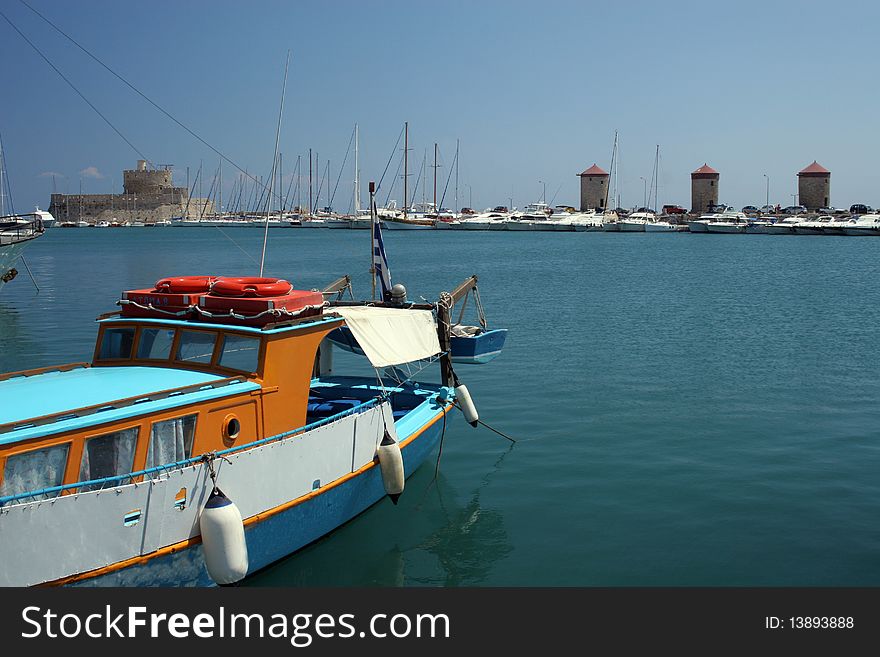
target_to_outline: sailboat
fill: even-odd
[[[462,283],[445,299],[449,309],[450,354],[452,363],[469,364],[485,364],[495,359],[501,352],[506,341],[507,329],[490,329],[480,297],[477,285],[478,278],[473,274]],[[371,276],[373,280],[373,298],[376,299],[376,283],[378,282],[382,297],[380,301],[393,303],[399,300],[402,307],[406,307],[405,290],[402,285],[392,285],[381,227],[383,222],[379,221],[376,210],[373,183],[370,187],[371,216],[373,223],[373,238],[371,246]],[[362,355],[364,351],[351,331],[347,326],[341,326],[328,334],[327,339],[343,350]],[[323,290],[325,296],[337,295],[340,299],[346,290],[350,292],[350,279],[346,275]],[[470,296],[473,296],[478,316],[478,326],[464,323],[464,315]],[[457,321],[452,321],[452,310],[460,301],[460,308]]]
[[[606,188],[606,193],[603,206],[602,221],[602,229],[606,232],[619,232],[620,228],[618,222],[619,218],[616,211],[608,209],[608,197],[612,179],[614,182],[615,194],[617,190],[617,181],[618,175],[617,170],[618,164],[617,160],[618,148],[618,133],[615,131],[612,153],[609,184]]]
[[[42,211],[37,208],[32,213],[26,214],[7,214],[6,201],[7,196],[11,197],[5,159],[2,148],[2,140],[0,140],[0,288],[15,278],[18,272],[14,265],[18,262],[22,251],[28,243],[44,234],[47,223],[54,223],[54,218],[50,213]]]
[[[401,211],[393,214],[384,216],[381,222],[390,230],[425,230],[434,228],[434,218],[409,216],[408,180],[408,121],[405,125],[404,158],[404,172],[403,179],[404,183],[403,206]],[[437,144],[435,144],[434,185],[434,208],[436,212],[436,181],[437,159]]]

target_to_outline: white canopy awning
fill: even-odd
[[[441,352],[436,324],[431,310],[419,310],[362,306],[344,306],[331,309],[344,318],[353,335],[374,368],[381,368],[429,358]]]

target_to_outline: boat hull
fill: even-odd
[[[645,232],[675,232],[674,226],[670,224],[666,223],[650,223],[645,225]]]
[[[445,423],[441,419],[452,407],[428,400],[395,423],[387,403],[346,416],[298,435],[232,454],[218,466],[218,486],[243,511],[250,575],[329,533],[385,497],[381,471],[373,456],[384,426],[397,431],[406,477],[413,473],[437,445]],[[11,541],[5,541],[0,575],[5,585],[42,584],[100,586],[208,586],[214,583],[208,575],[197,530],[199,513],[213,486],[203,463],[171,471],[145,485],[128,485],[112,489],[112,494],[93,492],[56,498],[52,505],[35,503],[3,508],[3,529],[15,530],[32,542],[35,526],[43,526],[54,506],[56,525],[45,532],[47,545],[72,540],[75,545],[93,545],[100,554],[68,549],[31,558]],[[130,527],[109,520],[119,513],[130,516],[132,508],[147,517]],[[184,508],[177,510],[173,504],[178,489],[186,495]],[[283,496],[283,489],[305,488],[304,494]],[[40,572],[57,572],[69,569],[67,576],[41,577]],[[92,568],[70,568],[79,559]],[[92,513],[99,507],[105,511],[99,518]],[[254,477],[260,478],[261,486],[253,486]]]
[[[507,329],[494,329],[475,336],[463,337],[451,336],[451,344],[452,362],[466,364],[485,364],[497,357],[502,351],[507,335]]]
[[[768,234],[780,234],[787,235],[794,234],[793,226],[789,225],[782,226],[776,225],[769,225],[765,227],[764,232]]]
[[[407,221],[396,219],[391,219],[385,218],[383,221],[383,227],[392,230],[431,230],[435,228],[433,222],[428,223],[413,221]]]
[[[689,232],[696,233],[708,233],[708,222],[700,221],[692,221],[687,223]]]
[[[645,232],[646,230],[645,223],[641,222],[635,222],[619,221],[618,224],[620,232]]]
[[[851,227],[849,228],[844,228],[843,231],[844,234],[850,236],[880,236],[880,229],[874,228],[861,228]]]
[[[709,233],[724,234],[730,234],[745,233],[746,229],[746,225],[736,225],[715,223],[707,226]]]

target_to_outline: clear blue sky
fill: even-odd
[[[437,141],[441,152],[441,189],[454,155],[456,139],[461,139],[459,205],[467,205],[470,184],[475,207],[540,200],[545,181],[548,202],[577,204],[579,172],[595,162],[608,170],[614,131],[619,130],[621,203],[642,204],[644,176],[650,179],[656,143],[661,147],[660,203],[690,204],[689,172],[706,162],[721,172],[720,202],[764,204],[766,173],[772,202],[791,204],[798,170],[815,159],[832,171],[832,203],[840,207],[858,201],[879,205],[876,60],[879,6],[863,2],[513,2],[303,2],[203,0],[142,2],[27,0],[113,68],[242,166],[267,174],[271,164],[285,54],[292,53],[281,145],[287,172],[308,148],[331,160],[334,182],[355,122],[360,124],[362,181],[379,178],[404,121],[409,121],[412,171]],[[4,101],[0,122],[17,208],[48,204],[54,171],[58,191],[77,192],[81,175],[85,192],[120,191],[122,169],[132,167],[138,156],[0,19],[0,79]],[[216,168],[217,157],[130,91],[15,0],[6,0],[1,8],[139,149],[156,163],[175,163],[175,180],[183,182],[186,166]],[[352,177],[349,162],[334,206],[347,209]],[[224,166],[226,191],[236,175]]]

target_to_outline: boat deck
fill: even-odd
[[[83,426],[152,413],[188,404],[259,390],[260,386],[241,377],[224,377],[219,375],[180,369],[156,367],[88,367],[81,365],[69,369],[39,370],[12,375],[0,381],[0,445],[75,429]]]
[[[414,410],[435,412],[442,407],[436,403],[421,407],[425,402],[435,398],[442,385],[406,384],[399,386],[386,386],[384,390],[375,383],[370,382],[361,377],[334,376],[314,379],[311,384],[307,416],[307,423],[312,423],[354,408],[387,392],[392,407],[394,420],[398,428],[398,433],[405,433],[410,422],[421,422],[420,418],[415,417]]]

